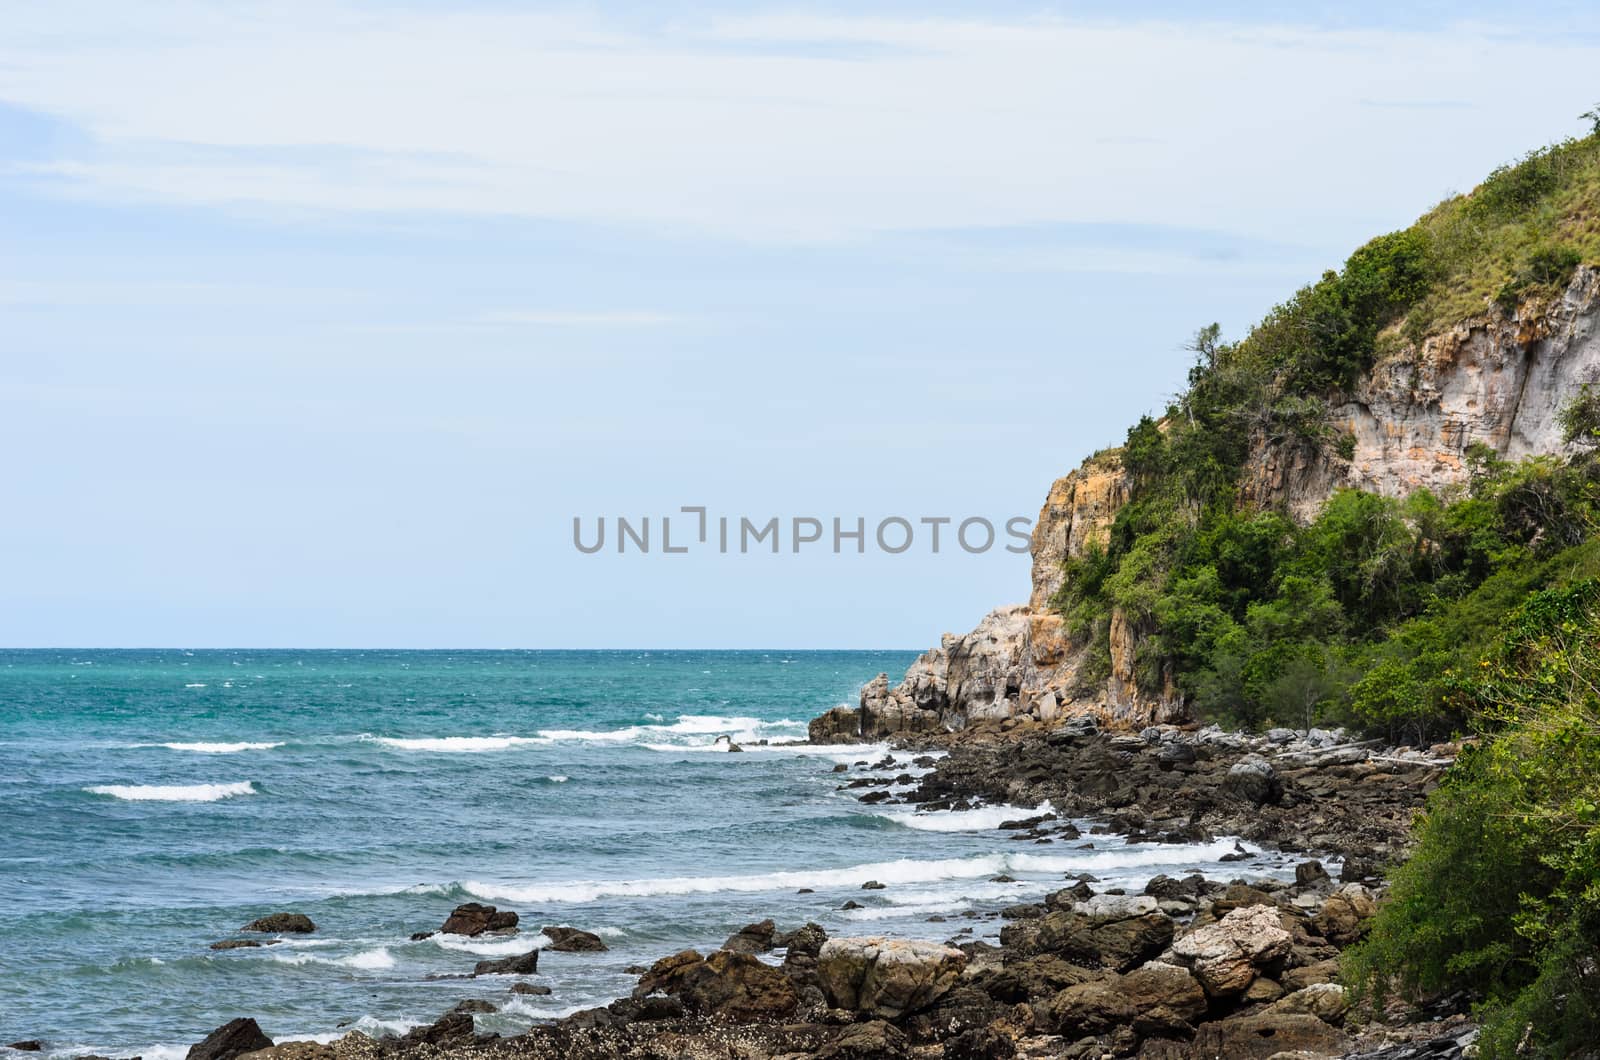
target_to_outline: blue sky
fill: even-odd
[[[572,516],[656,516],[695,503],[732,516],[1034,516],[1050,482],[1178,388],[1188,334],[1215,319],[1232,335],[1322,269],[1530,147],[1582,130],[1575,116],[1600,97],[1600,42],[1576,5],[1317,5],[1268,17],[1252,6],[1124,5],[387,4],[127,5],[64,2],[12,11],[0,47],[0,442],[8,456],[1,524],[0,645],[925,647],[1027,591],[1027,558],[1011,554],[579,555],[571,545]]]

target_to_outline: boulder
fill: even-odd
[[[992,1025],[983,1027],[971,1028],[945,1042],[943,1060],[1010,1060],[1018,1055],[1017,1047],[1012,1037],[1004,1031]]]
[[[185,1060],[229,1060],[247,1053],[273,1047],[273,1041],[264,1034],[254,1019],[246,1018],[236,1018],[218,1028],[188,1050]]]
[[[397,1040],[407,1046],[429,1045],[447,1048],[473,1043],[477,1038],[473,1015],[467,1012],[453,1011],[447,1013],[431,1024],[415,1028],[405,1033]]]
[[[1327,899],[1319,913],[1310,920],[1309,928],[1334,945],[1342,947],[1354,942],[1365,932],[1366,922],[1376,913],[1376,905],[1370,892],[1362,884],[1344,884]]]
[[[544,926],[540,932],[552,941],[542,948],[556,952],[606,952],[608,948],[602,939],[594,933],[566,926]]]
[[[274,913],[259,918],[249,923],[239,930],[266,933],[313,933],[317,928],[308,916],[297,913]]]
[[[1312,1015],[1261,1013],[1201,1024],[1185,1055],[1223,1060],[1261,1060],[1281,1054],[1338,1055],[1342,1050],[1345,1038],[1338,1030]]]
[[[824,928],[817,924],[809,922],[800,928],[776,936],[773,941],[774,946],[786,949],[786,958],[804,955],[815,958],[828,937]]]
[[[548,985],[518,982],[511,986],[510,991],[513,995],[536,996],[548,996],[552,995],[552,990]]]
[[[228,939],[214,942],[208,947],[213,951],[222,951],[243,948],[260,948],[263,944],[257,940],[245,939]]]
[[[441,933],[473,937],[491,931],[508,931],[517,927],[519,918],[515,912],[498,910],[495,906],[473,902],[460,905],[450,915],[440,929]]]
[[[1223,790],[1234,796],[1255,805],[1277,802],[1282,794],[1282,783],[1273,766],[1263,756],[1251,754],[1243,757],[1229,769],[1223,780]]]
[[[861,737],[861,716],[859,710],[839,705],[809,722],[808,737],[810,742],[818,744],[831,744],[857,742]]]
[[[38,1052],[43,1051],[44,1046],[42,1041],[35,1039],[28,1039],[17,1041],[9,1044],[4,1047],[16,1051],[31,1052]]]
[[[1134,1011],[1133,1026],[1141,1035],[1161,1037],[1187,1037],[1192,1027],[1207,1012],[1208,1002],[1202,987],[1189,971],[1179,966],[1152,960],[1120,978],[1120,988]]]
[[[1296,865],[1295,873],[1296,885],[1303,888],[1312,888],[1331,883],[1330,877],[1322,863],[1317,860],[1309,860]]]
[[[1061,1035],[1070,1040],[1104,1034],[1131,1024],[1136,1014],[1133,1004],[1120,988],[1119,977],[1111,976],[1068,987],[1049,999],[1035,1006],[1035,1020],[1040,1031]]]
[[[478,961],[474,967],[473,976],[494,975],[527,975],[536,973],[540,949],[536,948],[524,953],[503,958]]]
[[[690,1013],[703,1016],[720,1016],[738,1022],[782,1018],[792,1013],[798,1006],[799,994],[787,975],[747,954],[718,949],[707,958],[691,949],[656,962],[640,980],[633,997],[642,998],[657,992],[678,998]]]
[[[967,964],[967,956],[958,949],[927,942],[869,937],[829,939],[818,953],[818,975],[830,1005],[870,1016],[895,1019],[931,1005],[956,984]]]
[[[1277,1014],[1301,1014],[1310,1015],[1332,1025],[1342,1024],[1349,1007],[1349,1003],[1344,986],[1335,983],[1325,982],[1308,986],[1283,996],[1268,1008],[1267,1012]]]
[[[1290,934],[1282,928],[1278,912],[1272,906],[1254,905],[1230,911],[1221,921],[1198,928],[1177,940],[1172,947],[1173,955],[1190,970],[1211,998],[1236,997],[1247,989],[1262,969],[1280,960],[1289,953],[1292,941]]]
[[[1127,971],[1160,954],[1174,939],[1175,925],[1171,918],[1157,910],[1156,899],[1146,896],[1128,897],[1103,895],[1076,905],[1072,911],[1054,911],[1030,923],[1037,926],[1030,941],[1011,934],[1014,924],[1002,929],[1002,941],[1009,946],[1016,942],[1020,953],[1050,953],[1087,967]]]
[[[766,953],[773,949],[775,944],[776,928],[773,920],[767,919],[760,922],[747,925],[729,937],[721,948],[728,951],[750,954]]]

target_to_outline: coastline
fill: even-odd
[[[1031,850],[1092,848],[1095,843],[1197,844],[1237,838],[1252,844],[1225,857],[1239,872],[1228,879],[1157,876],[1135,894],[1082,877],[1043,897],[975,914],[942,944],[855,936],[829,938],[819,925],[756,923],[736,933],[721,950],[666,955],[641,973],[633,994],[503,1037],[476,1034],[476,1016],[491,1009],[471,1001],[404,1035],[376,1039],[359,1032],[274,1045],[238,1026],[190,1051],[188,1060],[369,1060],[376,1057],[753,1057],[1268,1056],[1294,1048],[1325,1056],[1389,1056],[1380,1049],[1418,1033],[1415,1026],[1356,1032],[1336,977],[1338,952],[1359,936],[1381,890],[1380,871],[1405,846],[1410,819],[1455,750],[1387,748],[1314,729],[1306,738],[1280,729],[1257,738],[1208,728],[1151,727],[1140,733],[1106,733],[1082,717],[1060,726],[980,724],[963,732],[896,740],[901,752],[943,752],[919,763],[926,773],[885,775],[882,761],[835,765],[842,786],[866,804],[937,816],[1036,806],[1034,814],[993,821],[996,829]],[[1471,1029],[1454,1015],[1447,1024],[1425,1024],[1443,1056],[1458,1055]],[[1295,864],[1293,882],[1261,873],[1267,861]],[[485,975],[511,976],[505,996],[520,982],[512,956]],[[973,923],[999,927],[998,941],[975,941]]]

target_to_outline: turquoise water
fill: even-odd
[[[806,719],[855,695],[876,672],[902,673],[911,652],[524,652],[0,651],[0,1034],[0,1042],[43,1037],[52,1053],[173,1056],[229,1017],[252,1015],[272,1037],[332,1036],[352,1025],[373,1033],[406,1030],[473,996],[504,1006],[478,1026],[505,1032],[627,993],[635,979],[623,969],[689,946],[714,946],[744,923],[771,916],[783,927],[815,919],[834,933],[891,933],[937,938],[994,924],[965,918],[1058,886],[1063,875],[1083,871],[1136,884],[1155,872],[1208,867],[1231,846],[1134,848],[1100,836],[1093,851],[1019,843],[993,827],[1014,808],[928,815],[860,804],[832,767],[881,760],[886,748],[772,747],[769,742],[804,739]],[[539,971],[550,997],[511,997],[507,978],[458,979],[478,960],[526,951],[541,924],[568,924],[600,933],[612,948],[605,954],[543,954]],[[409,940],[470,899],[518,910],[526,930],[519,938]],[[207,947],[255,916],[280,909],[308,913],[319,932],[259,949],[216,952]],[[919,771],[903,753],[887,775]],[[746,749],[729,755],[724,735]],[[890,886],[863,893],[868,878]],[[990,882],[1002,870],[1020,882]]]

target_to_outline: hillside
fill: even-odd
[[[1132,427],[1122,445],[1096,453],[1050,487],[1034,531],[1028,603],[996,609],[974,629],[921,656],[896,687],[881,679],[863,690],[860,714],[834,712],[816,735],[890,735],[1091,713],[1123,726],[1206,719],[1247,726],[1343,723],[1419,738],[1461,728],[1463,704],[1451,687],[1493,640],[1501,618],[1532,592],[1600,572],[1591,539],[1600,474],[1590,456],[1593,404],[1587,386],[1600,377],[1600,137],[1599,133],[1543,149],[1496,171],[1470,193],[1445,201],[1410,227],[1375,239],[1275,309],[1238,342],[1225,343],[1214,325],[1197,333],[1187,391]]]

